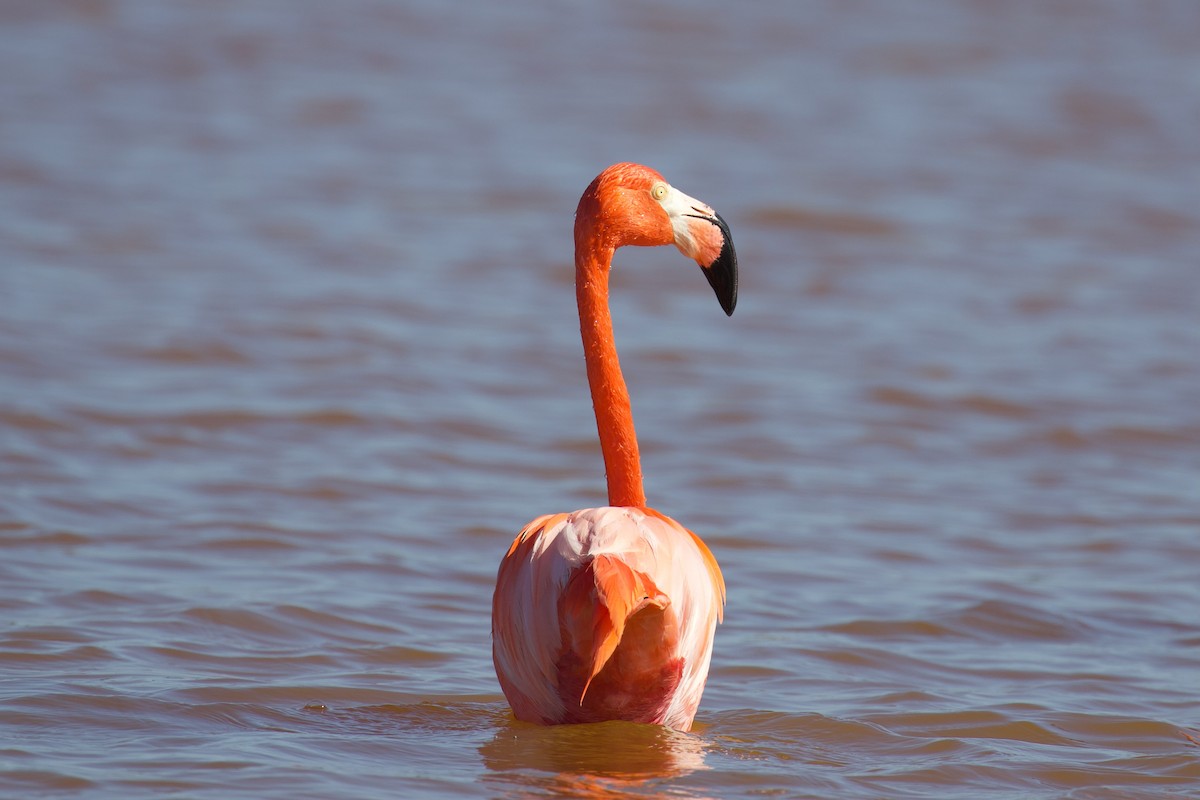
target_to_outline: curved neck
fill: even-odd
[[[613,248],[598,246],[580,247],[577,241],[576,258],[576,291],[586,368],[606,472],[609,504],[613,506],[646,506],[639,453],[628,390],[620,369],[613,333],[608,298],[608,282]]]

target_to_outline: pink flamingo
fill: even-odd
[[[716,623],[722,619],[726,589],[715,557],[697,535],[647,505],[629,396],[618,362],[608,302],[609,273],[614,250],[625,245],[658,246],[672,243],[701,267],[727,316],[736,305],[737,276],[736,257],[727,225],[713,209],[673,188],[654,169],[624,162],[606,168],[581,195],[575,221],[576,292],[587,372],[607,476],[609,506],[536,517],[519,533],[500,564],[493,602],[493,659],[501,687],[517,719],[543,724],[625,720],[690,730],[707,679]]]

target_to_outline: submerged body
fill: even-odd
[[[700,539],[674,521],[648,508],[603,507],[536,518],[518,535],[501,565],[498,585],[505,589],[494,610],[494,629],[520,634],[495,637],[494,658],[501,685],[518,719],[546,724],[622,719],[688,730],[699,705],[709,667],[715,626],[721,618],[725,594],[723,580],[714,557]]]
[[[543,724],[627,720],[690,730],[707,678],[715,628],[722,616],[726,590],[717,562],[699,537],[668,517],[646,506],[638,448],[627,389],[619,367],[608,304],[608,280],[613,252],[622,245],[674,245],[701,267],[727,315],[736,306],[736,259],[726,224],[711,208],[669,186],[658,173],[640,165],[618,163],[602,172],[583,194],[575,217],[576,293],[588,377],[608,483],[609,506],[537,517],[519,533],[500,565],[493,601],[493,659],[502,689],[518,719]]]

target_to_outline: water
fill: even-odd
[[[1193,3],[562,3],[188,3],[78,1],[0,5],[0,388],[0,796],[325,798],[581,796],[1142,798],[1200,794],[1200,270],[1200,12]],[[605,164],[642,160],[731,222],[743,271],[738,312],[727,321],[698,272],[671,250],[620,252],[613,284],[617,335],[640,429],[650,502],[703,535],[724,567],[730,599],[694,734],[621,724],[542,729],[512,722],[491,671],[488,622],[495,567],[515,532],[534,515],[604,503],[603,476],[584,381],[571,287],[571,216],[580,192]]]

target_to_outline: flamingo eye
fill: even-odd
[[[657,183],[651,188],[651,193],[654,198],[659,201],[663,200],[666,196],[668,192],[668,188],[666,184],[662,183]]]

